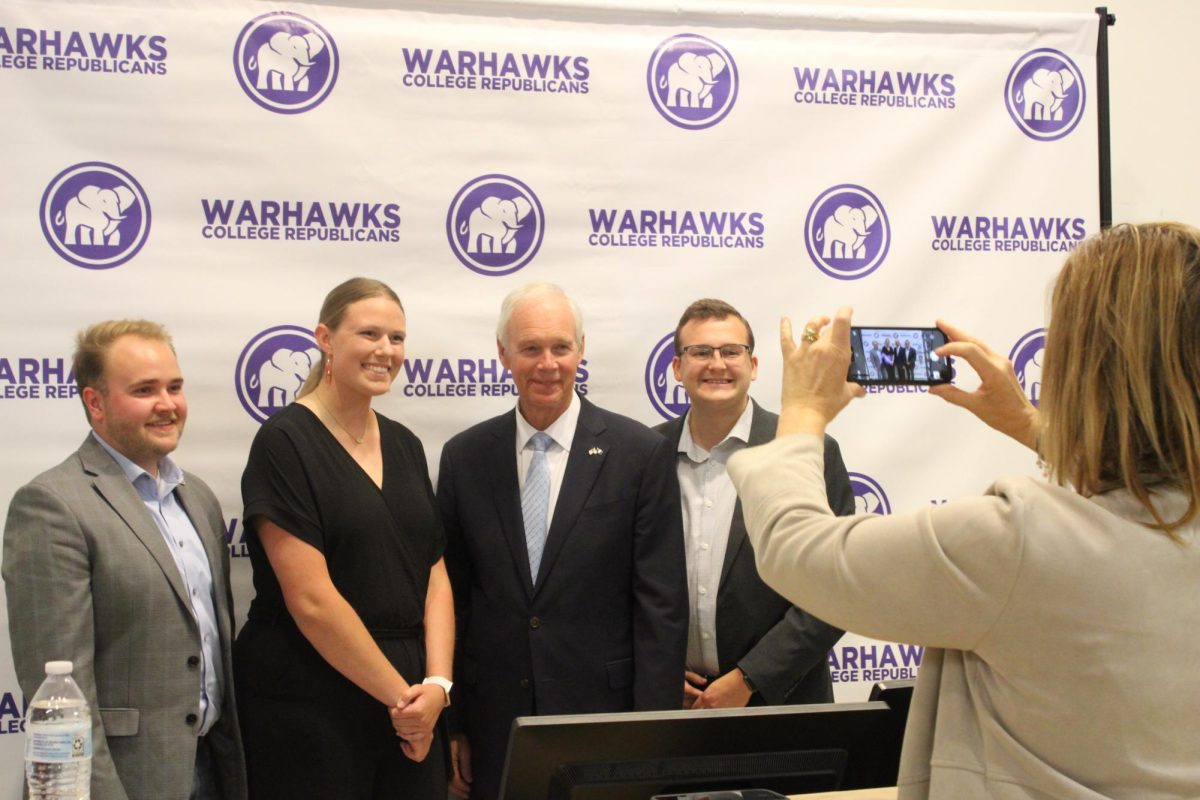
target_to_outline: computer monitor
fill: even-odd
[[[516,719],[510,739],[502,783],[502,800],[647,800],[651,795],[752,788],[771,789],[783,794],[895,785],[905,720],[884,701],[861,703],[758,707],[754,708],[526,717]]]
[[[906,721],[916,681],[912,679],[876,682],[873,686],[868,699],[872,701],[884,701]]]

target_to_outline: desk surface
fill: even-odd
[[[835,792],[812,793],[792,796],[792,800],[896,800],[897,794],[896,786]]]

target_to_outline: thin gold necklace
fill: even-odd
[[[351,433],[338,419],[320,397],[318,392],[314,391],[313,396],[334,422],[352,439],[358,444],[362,444],[365,440],[366,430],[362,437],[358,437]],[[369,419],[366,426],[369,431]]]

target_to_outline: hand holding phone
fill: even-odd
[[[906,327],[901,326],[879,327],[851,326],[851,346],[852,358],[846,380],[861,385],[936,385],[949,383],[953,377],[952,358],[940,357],[933,351],[947,343],[946,334],[938,328]]]

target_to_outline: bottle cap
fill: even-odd
[[[48,675],[58,675],[71,674],[73,670],[73,661],[50,661],[45,663],[45,673]]]

